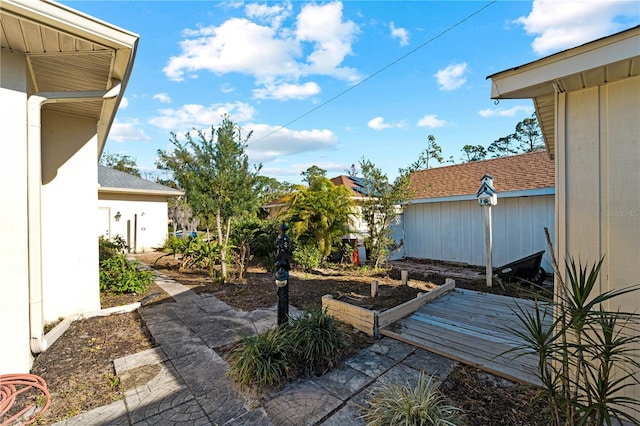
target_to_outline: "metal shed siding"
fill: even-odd
[[[485,250],[484,221],[482,209],[475,200],[413,204],[408,206],[404,214],[406,239],[405,245],[407,257],[467,263],[473,265],[483,265],[485,261]],[[499,199],[498,205],[492,208],[493,238],[493,265],[499,266],[541,250],[547,250],[543,227],[549,227],[550,235],[554,236],[554,195],[506,198]],[[542,265],[549,273],[552,269],[549,255],[545,254]]]

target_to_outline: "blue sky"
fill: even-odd
[[[573,1],[551,0],[517,1],[323,1],[312,2],[164,1],[83,1],[63,0],[63,4],[140,35],[140,39],[133,72],[106,146],[106,152],[131,155],[144,174],[154,172],[157,149],[170,149],[170,131],[182,136],[193,128],[211,129],[225,112],[247,132],[253,131],[247,151],[252,162],[263,164],[262,174],[284,181],[299,183],[300,172],[314,164],[328,171],[329,178],[340,174],[365,156],[393,178],[399,168],[409,166],[426,146],[427,136],[433,133],[445,156],[460,163],[464,144],[488,146],[493,141],[514,131],[515,124],[534,112],[531,100],[503,101],[496,105],[490,98],[490,83],[486,76],[640,24],[640,8],[637,1]]]

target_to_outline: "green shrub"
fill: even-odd
[[[154,281],[154,274],[150,271],[138,270],[139,262],[132,262],[128,260],[124,254],[117,254],[114,256],[106,259],[100,262],[100,291],[118,294],[127,293],[144,293],[149,285]]]
[[[260,220],[258,223],[259,227],[255,232],[251,247],[253,254],[257,257],[263,258],[268,256],[275,252],[275,242],[279,232],[279,223],[273,220]]]
[[[100,262],[106,259],[111,258],[118,254],[118,249],[114,243],[108,239],[104,238],[103,236],[99,236],[99,258]]]
[[[335,366],[343,353],[347,345],[347,337],[340,327],[340,323],[334,318],[327,314],[325,310],[315,309],[317,310],[306,311],[300,316],[292,320],[290,335],[295,354],[295,364],[303,371],[320,375],[326,372]]]
[[[366,412],[363,416],[368,426],[416,425],[452,426],[462,423],[462,412],[459,408],[446,404],[444,398],[439,392],[436,385],[431,378],[427,381],[425,375],[421,373],[417,386],[413,389],[408,385],[393,384],[380,387],[373,390],[366,407],[360,407]]]
[[[292,351],[287,326],[273,329],[269,329],[255,336],[242,338],[241,342],[232,350],[229,356],[230,369],[226,373],[242,386],[250,385],[255,387],[258,394],[266,387],[273,388],[281,385],[289,376],[290,355]]]
[[[294,249],[292,257],[295,264],[302,270],[307,272],[311,270],[320,266],[322,261],[322,255],[320,250],[317,246],[307,245],[305,246],[300,246]]]

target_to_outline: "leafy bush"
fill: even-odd
[[[310,245],[300,246],[294,249],[292,256],[295,263],[302,270],[307,272],[311,270],[320,266],[322,261],[322,255],[318,247]]]
[[[360,407],[366,411],[363,417],[366,421],[368,426],[414,425],[454,426],[462,422],[462,412],[459,408],[446,404],[444,398],[439,392],[436,385],[431,378],[427,381],[424,373],[421,373],[417,386],[413,389],[408,385],[393,384],[380,387],[373,390],[366,407]]]
[[[241,341],[232,351],[229,356],[230,369],[226,373],[242,386],[251,385],[255,387],[258,394],[266,387],[273,388],[281,385],[289,375],[290,355],[292,353],[287,326],[273,329],[269,329],[253,337],[243,337]]]
[[[251,247],[254,255],[258,257],[263,258],[270,256],[275,252],[275,242],[279,232],[279,223],[273,220],[260,220],[258,223],[259,227],[255,232]]]
[[[171,253],[175,259],[176,254],[181,253],[181,249],[183,244],[182,239],[174,235],[170,234],[166,240],[162,247],[162,251]]]
[[[108,239],[104,238],[103,236],[99,236],[99,258],[100,262],[106,259],[111,258],[118,254],[118,249],[114,243]]]
[[[100,262],[100,291],[118,294],[127,293],[144,293],[149,285],[154,281],[154,274],[150,271],[138,270],[139,262],[132,262],[128,260],[124,254],[117,254],[114,256],[106,259]]]
[[[335,366],[347,345],[347,337],[340,327],[340,323],[324,310],[317,309],[305,312],[300,316],[292,320],[290,333],[292,343],[295,353],[295,361],[297,366],[308,373],[323,374]]]

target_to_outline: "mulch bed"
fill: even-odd
[[[88,319],[74,322],[66,333],[49,349],[36,358],[32,372],[46,379],[53,396],[52,405],[39,424],[49,424],[111,402],[123,398],[123,391],[113,368],[114,359],[141,351],[155,346],[138,314],[134,312]],[[458,366],[440,387],[448,400],[466,411],[468,425],[530,425],[547,424],[543,409],[539,406],[527,407],[536,394],[534,390],[526,389],[467,366]],[[315,274],[293,272],[290,281],[290,304],[302,309],[320,308],[322,296],[326,294],[372,309],[385,310],[415,297],[420,290],[399,284],[399,271],[390,271],[380,276],[360,276],[351,272],[321,271]],[[200,294],[212,294],[237,309],[246,311],[274,305],[278,300],[273,275],[260,268],[251,268],[246,277],[246,283],[213,283],[205,271],[179,271],[176,260],[169,256],[154,263],[159,254],[154,253],[137,256],[140,260]],[[174,300],[154,283],[143,295],[102,295],[102,308],[129,304],[153,295],[148,304],[170,303]],[[350,352],[346,356],[374,343],[373,339],[349,327],[345,327],[351,338]],[[373,279],[379,281],[379,297],[370,298],[370,284]],[[444,277],[432,276],[428,279],[436,284],[444,283]],[[425,281],[419,275],[410,275],[410,280]],[[464,280],[456,280],[457,286],[465,286]]]

